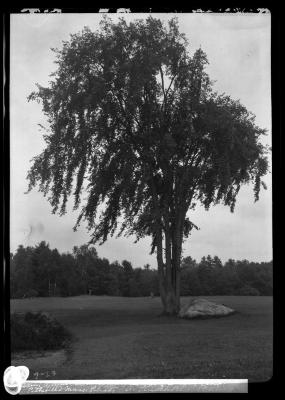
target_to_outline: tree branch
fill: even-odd
[[[173,82],[177,75],[175,73],[172,78],[169,86],[166,92],[166,96],[167,96]]]

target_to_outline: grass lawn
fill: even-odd
[[[242,296],[203,297],[210,300],[222,303],[236,310],[238,313],[222,318],[197,320],[184,320],[173,317],[161,316],[161,304],[159,298],[135,298],[83,296],[64,298],[53,298],[15,299],[11,300],[11,312],[47,311],[73,333],[76,338],[70,350],[54,353],[48,352],[43,356],[33,353],[12,354],[12,365],[26,365],[30,370],[30,379],[113,379],[180,378],[217,378],[248,379],[252,382],[269,380],[272,375],[272,332],[273,328],[272,297]],[[182,298],[182,305],[186,302],[188,298]]]

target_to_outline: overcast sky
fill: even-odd
[[[35,82],[45,86],[51,78],[49,76],[56,68],[54,53],[49,49],[56,47],[60,48],[63,40],[68,40],[70,34],[78,32],[88,25],[93,31],[98,28],[102,14],[13,14],[11,18],[11,51],[10,136],[11,187],[10,206],[11,249],[13,253],[20,244],[33,246],[42,240],[47,241],[52,249],[56,247],[59,251],[71,251],[73,246],[88,243],[89,235],[83,223],[76,233],[72,230],[78,214],[72,211],[72,203],[66,216],[60,217],[51,213],[51,206],[43,195],[35,190],[27,194],[23,194],[27,189],[26,177],[31,158],[40,153],[44,144],[38,125],[45,122],[40,105],[35,102],[27,102],[27,97],[35,88]],[[224,92],[237,99],[256,115],[257,125],[268,130],[268,136],[263,139],[263,143],[271,144],[271,97],[270,74],[270,14],[178,14],[180,30],[185,33],[190,43],[190,50],[194,51],[200,46],[206,52],[209,61],[208,72],[211,79],[215,81],[215,89],[220,92]],[[272,259],[272,233],[271,174],[265,178],[268,190],[262,190],[259,202],[254,203],[253,191],[251,185],[241,189],[237,202],[235,212],[231,213],[228,207],[218,205],[206,211],[200,207],[189,213],[189,217],[201,229],[194,232],[184,244],[184,256],[190,255],[198,261],[205,255],[218,255],[224,262],[229,258],[257,261],[267,261]],[[152,267],[156,267],[156,256],[150,256],[150,240],[146,239],[134,244],[134,238],[110,238],[103,246],[96,246],[100,257],[107,257],[110,261],[128,259],[136,268],[150,262]],[[146,18],[149,14],[124,14],[127,20],[135,18]],[[151,14],[166,21],[175,14]],[[122,14],[107,14],[115,20]]]

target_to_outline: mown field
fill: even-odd
[[[222,318],[197,320],[185,320],[161,315],[161,304],[159,298],[130,298],[99,296],[80,296],[65,298],[49,298],[17,299],[11,300],[11,312],[47,311],[72,332],[76,339],[69,350],[43,354],[26,352],[12,355],[12,365],[27,365],[30,370],[30,379],[97,379],[196,378],[245,378],[252,382],[269,380],[272,375],[272,332],[273,328],[272,307],[272,297],[238,296],[204,297],[210,300],[222,303],[236,310],[236,314]],[[189,298],[182,298],[183,305]]]

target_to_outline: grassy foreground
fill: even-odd
[[[12,354],[12,365],[26,365],[30,370],[30,379],[97,379],[196,378],[243,378],[252,381],[265,381],[272,377],[272,330],[273,326],[272,309],[272,297],[240,296],[205,296],[204,298],[225,304],[238,312],[225,318],[197,320],[184,320],[173,317],[161,316],[161,304],[159,298],[135,298],[83,296],[65,298],[53,298],[15,299],[11,300],[11,312],[42,311],[48,312],[72,332],[77,339],[69,351],[42,355],[32,353]],[[182,298],[183,305],[190,298]]]

